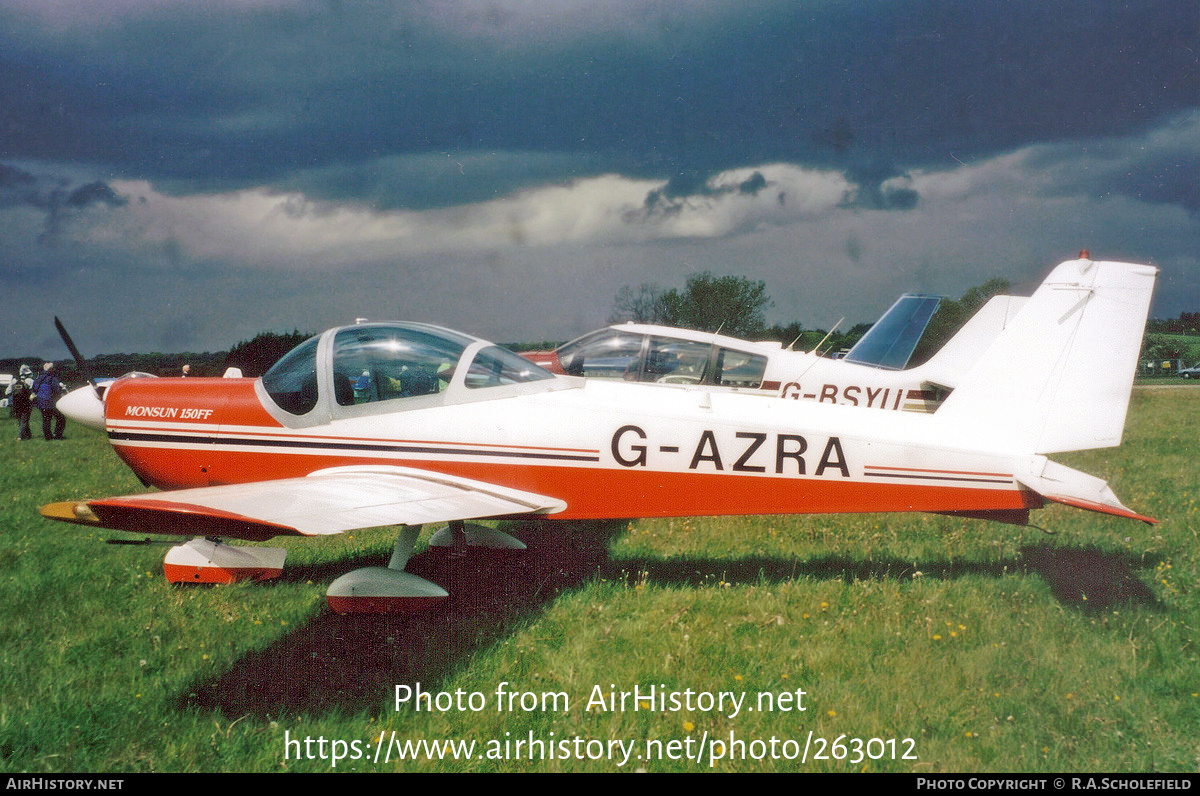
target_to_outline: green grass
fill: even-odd
[[[747,743],[747,758],[715,763],[722,771],[1196,771],[1200,708],[1198,534],[1200,390],[1142,390],[1135,395],[1122,448],[1059,457],[1064,463],[1107,478],[1126,504],[1163,521],[1154,527],[1058,507],[1035,512],[1036,529],[923,515],[697,518],[577,526],[531,525],[512,529],[533,545],[527,554],[474,555],[464,563],[427,551],[411,568],[452,587],[452,604],[444,610],[408,617],[336,617],[324,606],[323,589],[341,571],[385,560],[395,536],[385,529],[317,541],[289,540],[289,567],[277,583],[174,588],[161,577],[163,547],[104,545],[108,535],[40,519],[35,507],[54,500],[142,491],[100,436],[72,426],[64,443],[14,442],[15,425],[3,421],[0,530],[0,771],[328,771],[329,760],[285,760],[285,737],[367,742],[385,732],[406,739],[447,739],[514,744],[519,739],[645,742],[734,737]],[[804,690],[803,711],[588,710],[592,689],[632,690],[633,686],[756,695]],[[788,760],[754,759],[750,742],[777,740],[777,750],[802,751],[810,732],[819,738],[913,739],[917,760],[867,759]],[[610,771],[615,761],[558,760],[340,761],[337,771]],[[426,690],[483,694],[484,711],[394,709],[394,687],[418,683]],[[494,692],[503,681],[518,692],[567,694],[568,709],[495,711]],[[626,769],[707,770],[709,762],[635,759]]]

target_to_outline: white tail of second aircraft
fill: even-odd
[[[1082,259],[1064,262],[1055,269],[963,378],[935,415],[941,421],[1004,439],[1006,446],[1025,452],[1040,454],[1116,446],[1120,443],[1151,297],[1158,269],[1144,265]]]
[[[913,370],[919,373],[922,380],[939,387],[953,389],[971,367],[1012,321],[1027,301],[1027,297],[999,295],[993,297],[981,308],[928,360]]]

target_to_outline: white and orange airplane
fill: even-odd
[[[215,539],[267,540],[278,535],[316,536],[387,525],[403,525],[390,566],[354,570],[330,584],[327,600],[336,611],[385,611],[425,606],[447,596],[443,589],[404,570],[422,524],[448,523],[453,544],[520,544],[466,520],[543,514],[559,520],[668,516],[853,512],[937,512],[1025,524],[1031,510],[1052,502],[1153,523],[1121,503],[1104,481],[1053,462],[1047,454],[1119,445],[1156,270],[1148,266],[1080,259],[1060,264],[965,374],[936,413],[912,414],[705,389],[694,385],[643,384],[555,375],[486,340],[425,324],[365,323],[329,330],[299,345],[260,379],[119,379],[100,398],[87,386],[61,400],[62,411],[102,427],[118,454],[144,482],[163,492],[50,504],[41,510],[49,518],[120,530],[198,537],[169,551],[164,566],[171,581],[212,582],[277,576],[283,567],[283,549],[230,545]]]

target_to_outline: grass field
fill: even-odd
[[[638,520],[592,527],[531,525],[512,528],[532,545],[524,554],[474,555],[464,561],[422,552],[410,568],[450,586],[453,598],[445,610],[408,617],[341,618],[324,607],[324,589],[337,573],[386,559],[395,533],[383,529],[316,541],[289,541],[289,567],[277,583],[175,588],[162,579],[163,546],[105,545],[105,535],[40,519],[35,507],[54,500],[142,491],[99,435],[71,426],[63,443],[15,442],[15,423],[3,420],[0,530],[0,770],[8,772],[241,771],[328,771],[338,750],[337,771],[603,771],[622,770],[1014,772],[1055,771],[1197,771],[1200,761],[1200,576],[1198,572],[1200,389],[1138,389],[1121,449],[1057,457],[1065,463],[1106,478],[1126,504],[1163,522],[1153,527],[1058,507],[1034,513],[1039,529],[922,515]],[[637,687],[693,693],[693,705],[619,710],[588,699]],[[476,742],[470,760],[396,760],[395,738]],[[396,687],[415,685],[451,696],[421,709],[395,704]],[[699,692],[746,695],[742,708],[700,705]],[[500,684],[525,697],[496,710]],[[793,702],[758,703],[759,693],[790,694]],[[713,739],[723,740],[726,758],[712,763]],[[627,761],[610,740],[637,744]],[[382,732],[391,759],[373,759]],[[452,705],[456,691],[483,709]],[[530,737],[547,758],[529,761]]]

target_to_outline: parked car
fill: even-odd
[[[1176,375],[1186,378],[1196,378],[1200,379],[1200,362],[1190,368],[1183,368],[1178,371]]]

